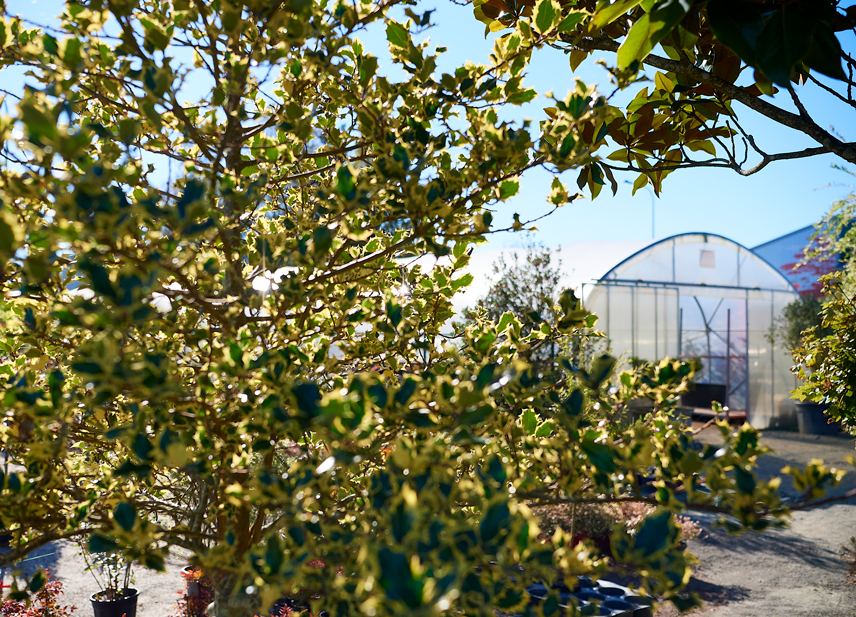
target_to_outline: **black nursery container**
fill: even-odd
[[[797,416],[798,426],[800,434],[817,435],[828,435],[832,436],[840,434],[840,428],[839,424],[834,422],[830,423],[825,413],[826,406],[820,404],[808,402],[799,402],[795,404]]]
[[[125,590],[125,597],[115,600],[101,600],[96,598],[97,594],[93,594],[90,598],[94,613],[94,617],[136,617],[137,602],[139,594],[138,590],[129,588]]]

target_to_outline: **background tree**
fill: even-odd
[[[818,260],[840,259],[843,265],[842,269],[822,277],[824,297],[820,315],[820,323],[814,325],[803,333],[801,344],[797,346],[794,354],[798,364],[793,369],[804,382],[795,392],[798,398],[828,405],[826,413],[852,432],[856,430],[856,260],[856,228],[852,225],[856,219],[856,197],[851,196],[836,203],[819,226],[806,258]]]
[[[561,291],[560,285],[562,262],[557,252],[534,242],[530,239],[521,250],[512,252],[508,260],[503,252],[492,266],[492,274],[489,279],[490,287],[484,298],[480,299],[474,311],[483,310],[487,320],[498,321],[504,313],[509,312],[521,322],[521,334],[528,335],[542,324],[554,319],[555,306]],[[536,356],[528,359],[539,361],[551,361],[556,357],[557,349],[552,345],[548,348],[542,348]]]
[[[821,298],[812,294],[803,296],[785,306],[780,316],[776,318],[770,329],[769,338],[771,343],[784,345],[788,349],[793,351],[800,347],[803,340],[803,332],[809,329],[818,329],[816,333],[822,336],[829,334],[829,330],[822,327],[822,312],[823,302]]]
[[[671,401],[693,373],[684,362],[662,362],[644,382],[615,374],[615,360],[605,356],[589,363],[567,354],[552,371],[537,373],[524,359],[535,350],[583,333],[593,319],[570,293],[560,296],[556,316],[526,337],[512,313],[467,327],[462,349],[441,348],[439,333],[452,314],[450,298],[466,284],[467,249],[492,231],[490,208],[517,192],[517,176],[531,166],[591,166],[588,145],[614,113],[604,100],[579,85],[542,139],[530,124],[501,122],[497,108],[529,100],[516,63],[471,64],[437,74],[438,50],[412,39],[431,17],[405,6],[406,24],[391,17],[397,2],[96,1],[68,4],[57,29],[39,29],[5,13],[0,23],[0,65],[25,69],[28,85],[0,119],[5,164],[0,171],[0,286],[14,317],[3,331],[1,447],[13,465],[0,479],[0,524],[15,537],[5,564],[54,539],[87,537],[92,551],[117,550],[151,568],[161,568],[169,547],[183,546],[216,586],[216,616],[251,616],[283,595],[307,594],[332,615],[514,612],[526,605],[525,584],[604,568],[586,548],[560,534],[541,542],[529,506],[544,503],[647,503],[657,507],[632,537],[617,532],[613,544],[621,563],[641,568],[651,591],[672,597],[689,577],[690,558],[679,550],[673,514],[690,507],[721,514],[733,530],[779,527],[787,515],[775,482],[756,481],[752,471],[763,449],[753,428],[722,429],[723,445],[696,451],[689,433],[666,414],[621,436],[599,426],[602,411],[637,395]],[[384,28],[399,78],[386,77],[356,34],[371,24]],[[810,470],[791,472],[817,496],[843,473],[812,462]],[[401,269],[402,260],[428,254],[450,257],[447,266]],[[549,10],[535,19],[541,31],[556,29],[564,17]],[[571,198],[558,181],[549,200],[557,207]],[[37,576],[27,586],[34,592],[45,580]]]

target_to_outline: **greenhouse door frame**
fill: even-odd
[[[627,350],[634,356],[638,355],[639,349],[637,338],[638,332],[637,294],[636,290],[641,288],[653,291],[655,307],[654,316],[654,361],[658,361],[664,357],[673,355],[669,351],[669,323],[660,323],[659,313],[656,309],[658,301],[658,292],[664,292],[664,296],[674,294],[677,301],[674,319],[673,330],[677,332],[677,342],[678,358],[680,350],[680,305],[681,291],[679,286],[669,284],[657,283],[650,284],[643,281],[638,282],[602,280],[591,284],[583,284],[581,288],[581,294],[585,300],[585,286],[605,288],[606,302],[605,318],[607,339],[611,340],[610,334],[611,322],[610,308],[611,304],[611,287],[630,289],[631,301],[630,337],[631,349]],[[667,333],[664,342],[666,349],[660,350],[661,331]]]
[[[712,327],[713,320],[726,298],[722,297],[711,315],[708,316],[695,294],[683,294],[678,297],[691,298],[695,302],[705,327],[705,336],[707,340],[707,353],[703,355],[694,354],[685,356],[700,359],[706,361],[708,366],[712,366],[714,360],[725,360],[725,400],[723,404],[725,408],[726,418],[730,418],[732,394],[743,386],[746,390],[745,401],[745,409],[735,410],[744,412],[748,420],[751,406],[749,391],[751,365],[749,358],[749,342],[748,297],[743,299],[745,323],[743,332],[745,336],[744,342],[745,350],[741,353],[739,349],[735,349],[735,339],[731,337],[732,329],[731,308],[726,308],[726,327],[724,339],[721,330],[717,330]],[[725,356],[712,354],[710,341],[711,335],[716,336],[727,347]],[[732,370],[732,362],[743,363],[744,367],[743,379],[735,385],[731,380]],[[683,308],[679,309],[678,345],[679,357],[684,359],[683,348]],[[736,297],[730,299],[739,301]],[[735,332],[742,332],[738,328]]]

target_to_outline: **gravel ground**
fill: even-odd
[[[688,543],[688,550],[701,560],[688,587],[705,601],[705,607],[692,613],[700,617],[772,617],[780,615],[795,617],[853,617],[856,613],[856,586],[849,574],[849,565],[839,552],[856,533],[856,498],[846,502],[794,513],[790,528],[765,533],[730,536],[726,532],[708,530],[713,517],[693,516],[707,528],[702,536]],[[803,465],[815,458],[823,459],[828,465],[854,470],[845,460],[846,456],[856,454],[853,439],[842,437],[816,437],[766,430],[761,441],[775,451],[760,461],[760,474],[767,477],[775,475],[786,465]],[[828,495],[841,494],[856,487],[856,473],[850,472],[839,486]],[[719,437],[715,431],[706,431],[698,437],[715,444]],[[668,605],[658,612],[658,617],[670,617],[678,613]],[[796,497],[788,478],[783,484],[783,493]]]
[[[45,546],[29,556],[27,561],[20,564],[23,573],[30,575],[39,567],[49,570],[54,577],[62,582],[64,587],[63,604],[77,606],[76,615],[89,616],[94,615],[89,598],[100,589],[92,574],[86,571],[86,564],[77,545],[67,541],[59,541]],[[158,573],[141,567],[134,570],[134,582],[132,586],[140,591],[137,610],[137,617],[166,617],[176,614],[175,607],[180,594],[185,587],[179,571],[187,564],[186,560],[177,556],[171,556],[166,563],[166,572]],[[9,582],[10,569],[0,567],[0,577]]]
[[[722,531],[709,531],[710,517],[696,517],[706,529],[700,538],[690,542],[688,549],[701,560],[689,586],[707,603],[702,610],[693,613],[700,617],[771,617],[782,615],[797,617],[856,617],[856,587],[848,579],[848,565],[839,554],[840,549],[856,534],[856,500],[817,509],[795,513],[791,526],[785,530],[733,537]],[[842,437],[809,437],[791,433],[767,431],[762,440],[775,451],[762,460],[760,471],[763,476],[777,475],[784,465],[803,465],[815,457],[841,468],[849,468],[844,457],[856,453],[853,440]],[[39,567],[47,568],[65,585],[65,603],[78,606],[77,615],[93,616],[88,597],[98,589],[75,544],[58,542],[44,547],[20,566],[27,574]],[[154,573],[139,567],[135,575],[135,587],[141,590],[137,613],[138,617],[165,617],[175,614],[175,604],[184,585],[179,572],[186,562],[181,556],[174,556],[168,560],[166,573]],[[850,473],[832,495],[856,488],[856,473]],[[716,443],[719,438],[717,431],[708,430],[698,436],[700,440]],[[668,605],[658,612],[658,617],[671,617],[677,613]],[[10,570],[0,568],[0,577],[8,583]],[[793,496],[790,482],[785,481],[782,489]]]

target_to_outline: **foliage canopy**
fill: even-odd
[[[622,563],[640,568],[653,592],[672,597],[688,579],[691,557],[681,551],[672,514],[691,507],[722,514],[729,528],[761,530],[782,524],[787,513],[774,481],[758,481],[752,470],[763,449],[752,427],[722,428],[723,446],[694,449],[690,433],[666,413],[692,376],[692,366],[667,359],[644,373],[616,373],[614,358],[601,357],[588,364],[569,352],[548,372],[535,372],[523,359],[532,349],[585,333],[592,320],[570,293],[562,296],[554,318],[525,335],[511,312],[470,326],[459,346],[440,345],[470,247],[492,232],[490,208],[516,193],[516,177],[530,166],[583,167],[595,178],[594,151],[615,111],[582,83],[556,106],[556,121],[538,128],[499,120],[497,108],[529,100],[517,61],[539,37],[531,27],[517,52],[505,44],[502,62],[437,73],[437,50],[413,37],[430,19],[407,5],[405,23],[393,17],[394,2],[328,2],[96,0],[68,5],[57,30],[35,28],[7,14],[0,22],[0,63],[27,70],[27,90],[0,119],[5,163],[0,174],[0,282],[11,312],[0,341],[3,407],[0,446],[11,464],[0,477],[0,524],[15,536],[7,563],[52,540],[86,536],[93,551],[119,550],[148,567],[159,569],[170,546],[186,547],[217,589],[216,616],[251,615],[283,595],[307,594],[332,614],[491,614],[523,607],[525,584],[603,568],[587,547],[560,534],[540,542],[530,505],[640,501],[657,507],[632,536],[616,530],[612,550]],[[387,78],[355,35],[370,24],[383,26],[402,79]],[[640,395],[657,401],[657,413],[619,432],[603,427],[601,417]],[[807,471],[791,471],[813,496],[836,482],[842,473],[814,462]],[[427,272],[410,260],[428,252],[447,260]],[[558,28],[566,16],[538,13],[539,32]],[[557,207],[572,198],[557,181],[550,199]],[[27,586],[35,592],[45,580],[37,575]]]
[[[474,16],[500,35],[495,46],[495,60],[511,63],[513,72],[522,72],[533,52],[548,45],[566,52],[573,70],[594,54],[611,52],[603,64],[610,71],[616,91],[642,85],[626,107],[607,100],[604,112],[607,119],[593,145],[600,157],[581,167],[580,181],[595,193],[609,179],[615,191],[615,172],[636,172],[635,191],[649,183],[659,192],[664,178],[674,170],[690,167],[730,168],[743,175],[753,175],[771,163],[832,153],[851,163],[856,162],[856,147],[833,129],[824,129],[830,108],[811,109],[800,99],[806,83],[819,90],[830,105],[850,111],[856,106],[852,93],[856,61],[842,49],[836,33],[851,34],[856,26],[856,10],[836,0],[763,1],[759,0],[472,0]],[[806,136],[816,145],[805,148],[774,152],[747,130],[746,114],[763,116],[804,144]],[[569,102],[557,100],[548,111],[560,125]],[[771,99],[781,88],[786,95]]]
[[[814,325],[803,334],[801,344],[795,349],[794,356],[798,363],[793,370],[804,382],[793,392],[798,398],[828,405],[827,414],[852,432],[856,429],[856,262],[854,258],[856,246],[856,229],[852,226],[856,215],[856,198],[852,195],[845,199],[837,202],[819,225],[808,256],[814,259],[840,259],[844,268],[822,277],[824,297],[820,313],[820,323]]]

